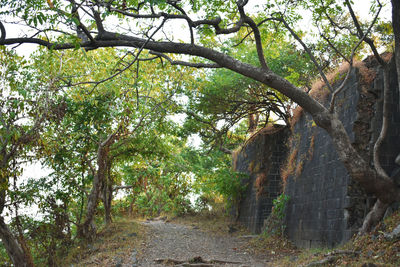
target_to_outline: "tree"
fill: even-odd
[[[168,0],[122,1],[48,1],[48,5],[41,1],[34,0],[19,2],[2,0],[1,6],[7,15],[22,19],[31,27],[38,29],[32,36],[15,38],[6,38],[6,28],[0,23],[2,33],[0,44],[7,45],[26,43],[35,43],[53,50],[72,49],[79,47],[89,50],[97,49],[101,47],[130,47],[135,57],[114,73],[113,77],[138,62],[143,50],[148,50],[154,56],[174,64],[196,67],[225,68],[272,88],[296,103],[312,116],[317,126],[326,130],[331,137],[339,156],[353,179],[357,180],[366,191],[375,194],[379,200],[377,210],[381,211],[389,204],[400,199],[400,190],[379,168],[379,163],[372,168],[352,145],[342,123],[335,113],[335,97],[342,87],[334,90],[323,73],[324,63],[330,61],[320,46],[310,45],[304,37],[305,31],[296,30],[296,23],[301,17],[297,10],[304,9],[311,10],[315,22],[325,22],[320,35],[335,56],[343,58],[351,64],[353,57],[362,43],[368,44],[376,56],[378,55],[371,37],[372,26],[376,25],[382,5],[379,1],[374,2],[375,15],[369,24],[361,24],[353,14],[351,2],[347,0],[340,4],[333,1],[266,1],[264,5],[260,5],[250,16],[247,12],[249,4],[249,0],[227,1],[176,1]],[[263,34],[267,31],[283,31],[302,47],[318,70],[331,92],[333,101],[329,107],[325,107],[306,92],[272,70],[264,55]],[[250,64],[237,55],[230,54],[227,46],[231,45],[229,38],[236,35],[252,38],[257,54],[258,64]],[[189,36],[188,41],[173,41],[174,36],[168,35],[168,22],[182,20],[187,24],[185,30]],[[399,0],[392,0],[393,17],[392,22],[396,50],[395,61],[399,63],[399,17],[400,9]],[[177,54],[193,56],[192,61],[174,60],[169,54]],[[337,20],[338,15],[347,11],[351,22]],[[351,47],[343,50],[342,42],[332,42],[332,38],[342,40],[346,43],[352,43]],[[129,27],[119,27],[114,24],[118,17],[122,23],[131,23]],[[338,35],[328,35],[324,30],[330,28],[335,29],[331,32]]]
[[[18,207],[20,201],[31,203],[16,186],[18,180],[22,173],[22,164],[24,160],[31,158],[31,154],[43,128],[44,124],[52,120],[58,121],[58,89],[57,85],[58,79],[57,75],[47,77],[42,83],[37,82],[41,79],[25,61],[14,53],[3,48],[0,52],[2,74],[1,78],[0,111],[0,214],[0,236],[7,252],[15,266],[33,266],[33,260],[29,249],[25,241],[23,231],[19,222]],[[15,234],[6,223],[5,214],[7,209],[14,210],[16,214],[10,214],[17,224],[18,232]]]
[[[79,237],[87,239],[93,239],[96,233],[95,216],[99,200],[102,200],[105,210],[105,220],[107,224],[111,222],[111,206],[114,184],[113,169],[123,157],[131,157],[140,152],[144,146],[139,147],[135,141],[144,132],[148,133],[157,128],[176,107],[172,98],[180,90],[180,81],[171,80],[172,74],[170,69],[163,68],[155,62],[146,62],[146,68],[140,70],[132,68],[124,72],[116,79],[107,79],[118,61],[130,59],[130,54],[121,59],[119,52],[111,49],[101,49],[89,54],[80,50],[63,53],[41,51],[36,62],[49,62],[44,67],[38,66],[44,76],[55,68],[63,68],[61,78],[64,82],[66,112],[62,121],[47,128],[46,136],[42,140],[43,157],[50,168],[55,170],[56,174],[52,178],[63,184],[62,188],[68,187],[74,195],[73,191],[77,191],[84,196],[81,201],[85,209],[76,217],[77,231]],[[92,64],[105,66],[104,68],[92,69]],[[63,65],[58,64],[57,57],[63,58]],[[176,72],[179,77],[183,77],[186,72]],[[86,192],[85,185],[90,185],[90,192]],[[91,91],[87,93],[87,88],[93,84]],[[81,63],[77,66],[75,60]]]

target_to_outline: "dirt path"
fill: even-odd
[[[148,228],[147,239],[142,250],[137,257],[137,266],[199,266],[231,266],[236,267],[241,266],[258,267],[269,266],[265,259],[260,259],[250,255],[241,249],[242,245],[246,242],[246,238],[240,237],[233,237],[228,234],[224,235],[216,235],[201,231],[195,227],[165,222],[160,220],[150,221],[142,223]],[[160,262],[167,259],[175,260],[175,262]]]

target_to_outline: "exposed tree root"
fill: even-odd
[[[216,264],[243,264],[243,262],[230,261],[218,260],[211,260],[207,261],[198,256],[191,259],[185,261],[167,258],[168,259],[157,259],[153,261],[159,264],[161,263],[163,264],[179,266],[186,267],[213,267],[215,263]]]
[[[317,261],[314,261],[304,266],[305,267],[320,266],[324,264],[330,264],[334,262],[336,260],[342,255],[357,255],[357,256],[361,253],[357,251],[345,250],[341,250],[337,251],[334,251],[324,255],[327,257]]]
[[[365,234],[371,231],[372,227],[373,227],[380,221],[381,221],[386,211],[389,206],[390,205],[382,202],[378,199],[371,210],[367,215],[364,220],[363,224],[358,234],[361,235]]]
[[[389,240],[395,240],[400,239],[400,223],[392,232],[388,234],[386,232],[384,235],[385,238]]]

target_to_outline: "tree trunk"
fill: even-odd
[[[107,176],[105,180],[103,181],[105,182],[103,186],[103,202],[105,209],[105,222],[107,225],[111,223],[112,223],[111,209],[111,205],[113,196],[113,183],[111,175],[111,168],[112,164],[110,159],[108,159],[107,162]]]
[[[100,143],[98,148],[97,155],[97,171],[93,178],[92,189],[88,198],[85,221],[79,228],[78,233],[79,237],[90,240],[93,239],[96,233],[96,226],[93,220],[96,210],[98,204],[98,200],[102,183],[104,183],[106,175],[107,163],[107,159],[109,151],[110,146],[114,140],[115,135],[113,134],[108,137],[104,142]]]
[[[365,189],[367,193],[373,193],[383,203],[389,204],[394,202],[400,200],[400,193],[399,189],[390,178],[379,176],[376,171],[371,168],[368,162],[365,161],[352,145],[348,135],[347,134],[342,123],[338,118],[336,114],[331,114],[330,125],[323,125],[332,139],[340,160],[343,162],[350,176],[354,179],[359,182],[361,186]]]
[[[29,267],[34,266],[31,260],[29,259],[31,259],[30,255],[26,255],[24,251],[15,238],[11,231],[7,226],[4,221],[4,217],[0,217],[0,237],[9,257],[13,263],[14,267]]]
[[[359,232],[359,235],[362,235],[368,233],[376,224],[380,222],[389,206],[389,204],[383,203],[378,199],[375,203],[372,209],[367,215]]]

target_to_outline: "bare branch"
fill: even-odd
[[[6,38],[6,33],[5,28],[2,22],[0,20],[0,30],[1,34],[0,39],[0,43],[3,43]]]
[[[343,90],[344,86],[348,79],[348,78],[353,66],[353,58],[357,49],[365,39],[370,32],[378,17],[379,13],[378,11],[372,22],[367,30],[363,35],[355,46],[352,50],[352,52],[350,56],[349,68],[348,70],[345,78],[341,84],[335,91],[332,95],[330,106],[330,112],[332,113],[334,108],[335,102],[335,100],[338,94]]]
[[[309,56],[313,63],[317,68],[319,73],[324,81],[330,92],[333,92],[334,91],[323,70],[319,63],[317,61],[310,49],[303,41],[294,31],[289,25],[283,17],[283,15],[282,14],[281,18],[276,18],[277,21],[281,21],[284,25],[289,31],[294,38],[298,41]]]
[[[101,84],[105,82],[110,80],[119,75],[125,71],[129,68],[138,60],[141,53],[145,47],[146,45],[151,39],[162,27],[165,23],[166,19],[164,19],[158,28],[157,28],[140,48],[132,62],[130,62],[127,66],[122,69],[118,71],[112,75],[102,80],[98,81],[93,81],[81,82],[74,84],[70,85],[73,86],[74,86],[82,84],[94,84],[94,86],[90,92],[88,93],[91,94],[96,87]]]
[[[124,186],[114,186],[112,190],[115,191],[123,189],[130,189],[134,187],[133,185],[128,185]]]
[[[179,65],[197,68],[222,68],[217,64],[213,63],[195,63],[183,61],[177,61],[173,60],[169,57],[163,53],[152,51],[149,52],[149,53],[165,59],[169,61],[171,65]]]
[[[245,14],[244,9],[243,7],[247,4],[248,0],[241,0],[237,2],[237,3],[240,14],[243,21],[249,25],[253,31],[255,39],[256,44],[256,48],[260,64],[261,64],[262,68],[267,70],[269,69],[265,60],[262,43],[261,40],[261,35],[258,26],[255,22],[253,22],[255,21]]]
[[[345,4],[346,4],[348,8],[353,21],[356,27],[359,37],[360,38],[361,38],[366,34],[364,34],[362,29],[356,16],[349,0],[345,0]],[[380,65],[384,66],[386,63],[382,58],[377,50],[373,40],[367,37],[363,37],[364,41],[369,45],[374,55],[378,61]],[[377,18],[383,7],[379,0],[377,0],[377,2],[379,6],[379,8],[373,22],[370,27],[376,23]]]

